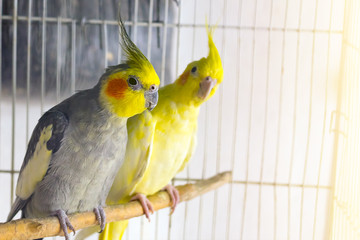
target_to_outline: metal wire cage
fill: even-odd
[[[218,172],[231,169],[234,178],[230,185],[179,206],[172,216],[167,209],[156,213],[151,224],[138,217],[132,220],[125,234],[126,239],[360,239],[359,212],[359,112],[360,26],[359,22],[360,4],[355,0],[260,0],[248,1],[226,0],[201,0],[176,2],[171,0],[136,0],[121,2],[123,18],[133,40],[152,62],[163,84],[173,82],[188,63],[207,55],[207,43],[205,27],[206,17],[210,25],[216,25],[214,39],[222,58],[224,69],[224,80],[216,95],[202,107],[199,118],[198,145],[194,156],[188,167],[172,181],[176,184],[193,181],[213,175]],[[118,1],[112,0],[71,1],[63,0],[0,0],[0,70],[0,183],[1,221],[5,220],[13,200],[17,177],[31,132],[41,114],[50,107],[78,90],[93,86],[106,66],[118,63],[121,59],[116,22]]]

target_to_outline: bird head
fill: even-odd
[[[119,23],[120,44],[122,48],[125,58],[121,64],[115,66],[111,66],[107,68],[105,73],[102,77],[100,83],[100,101],[105,105],[107,109],[121,117],[130,117],[140,113],[147,109],[152,110],[157,105],[158,99],[158,90],[160,82],[159,78],[150,62],[148,60],[131,40],[126,31],[123,23],[120,18]]]
[[[216,90],[223,79],[223,69],[220,56],[212,38],[213,30],[207,27],[208,41],[209,49],[209,53],[206,58],[202,58],[189,64],[184,71],[176,81],[175,84],[180,85],[183,91],[185,96],[192,102],[196,105],[199,105],[206,101],[213,96]]]

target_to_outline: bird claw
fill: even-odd
[[[144,194],[142,194],[138,193],[129,200],[133,201],[138,200],[142,206],[144,213],[149,222],[150,222],[150,214],[154,213],[154,211],[153,207],[151,203]]]
[[[99,206],[93,210],[95,214],[96,218],[99,223],[101,229],[99,233],[103,232],[103,231],[105,227],[106,220],[106,216],[104,211],[102,207],[103,206]]]
[[[74,228],[70,222],[67,215],[64,210],[60,210],[62,209],[58,210],[57,210],[54,215],[57,216],[58,219],[62,230],[63,230],[64,234],[66,240],[70,240],[70,237],[67,229],[69,228],[74,234],[75,236],[76,232]]]
[[[171,210],[170,214],[172,214],[174,211],[176,207],[180,202],[180,196],[178,191],[173,185],[169,184],[162,189],[163,190],[167,191],[170,196],[172,203]]]

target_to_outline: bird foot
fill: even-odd
[[[137,194],[131,198],[131,202],[132,201],[138,200],[142,206],[144,213],[149,222],[150,222],[150,214],[154,213],[154,211],[153,207],[151,203],[144,194],[141,194],[139,193]]]
[[[72,232],[73,230],[74,236],[76,233],[74,227],[72,225],[69,220],[67,215],[64,210],[60,210],[62,209],[58,210],[57,210],[54,215],[57,216],[57,217],[59,220],[62,231],[63,229],[64,235],[66,240],[70,240],[70,237],[68,231],[68,227]]]
[[[106,216],[102,206],[98,206],[98,207],[93,209],[94,212],[97,220],[99,224],[101,229],[99,233],[103,232],[103,231],[105,227],[106,220]]]
[[[161,190],[166,190],[170,196],[172,202],[171,211],[170,215],[171,214],[173,213],[176,207],[180,202],[180,196],[178,191],[173,185],[169,184],[168,184]]]

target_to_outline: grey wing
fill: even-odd
[[[37,184],[41,181],[46,174],[50,163],[52,154],[58,151],[61,145],[61,141],[63,138],[65,130],[68,125],[69,121],[65,114],[59,111],[54,110],[50,110],[43,115],[40,119],[34,130],[28,145],[27,151],[20,171],[16,189],[16,195],[17,197],[6,220],[9,221],[17,214],[17,212],[23,209],[33,193]]]

